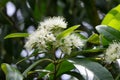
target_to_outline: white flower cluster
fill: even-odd
[[[115,61],[117,61],[115,60],[120,58],[120,43],[116,42],[112,42],[114,43],[110,44],[106,51],[105,56],[105,61],[110,64],[111,63]]]
[[[80,49],[84,46],[85,42],[85,40],[83,40],[79,37],[78,36],[77,34],[72,34],[70,35],[65,37],[63,42],[62,45],[64,45],[60,47],[63,52],[69,54],[70,54],[72,49],[75,47],[79,49]]]
[[[43,28],[49,30],[49,31],[56,28],[56,29],[59,28],[66,28],[67,27],[67,23],[65,21],[63,17],[55,17],[46,19],[42,22],[40,22],[40,27],[39,25],[38,29],[42,29]]]
[[[70,54],[72,49],[75,48],[75,47],[80,49],[84,44],[84,42],[85,41],[81,40],[81,38],[74,34],[71,34],[65,37],[60,40],[58,40],[56,39],[57,35],[63,31],[63,29],[67,27],[67,23],[65,21],[63,17],[55,17],[47,19],[42,22],[40,22],[40,24],[37,30],[31,34],[29,35],[28,40],[25,45],[25,48],[31,50],[35,48],[39,49],[41,51],[47,51],[49,46],[51,45],[55,47],[54,48],[58,49],[56,48],[62,49],[60,50],[64,53]]]

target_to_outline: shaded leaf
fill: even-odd
[[[21,37],[28,37],[30,35],[27,33],[14,33],[10,34],[6,36],[5,37],[4,39],[12,38]]]
[[[73,71],[68,71],[70,72],[64,73],[72,76],[73,76],[80,80],[85,80],[82,75],[77,72]]]
[[[78,70],[80,71],[80,66],[82,66],[91,71],[92,73],[93,71],[94,77],[95,79],[93,80],[114,80],[110,72],[104,67],[98,63],[87,60],[83,59],[72,59],[71,61]],[[82,74],[82,73],[81,72],[81,74]],[[89,75],[89,74],[88,73],[88,75]]]
[[[9,65],[10,64],[3,63],[1,66],[1,67],[4,72],[6,76],[6,80],[23,80],[23,77],[21,73],[15,68]]]
[[[102,52],[106,49],[102,48],[97,48],[95,49],[88,49],[80,51],[76,51],[75,53],[75,51],[70,54],[70,56],[66,56],[67,58],[71,58],[76,56],[81,55],[88,57],[91,57],[102,54]]]
[[[118,40],[120,39],[120,32],[117,30],[111,27],[109,27],[105,25],[98,25],[100,26],[96,26],[96,30],[102,35],[109,41]]]

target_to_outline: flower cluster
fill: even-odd
[[[40,22],[38,29],[36,31],[29,35],[28,40],[25,45],[26,49],[27,49],[31,50],[35,48],[40,50],[41,51],[45,52],[48,51],[48,47],[50,46],[54,46],[54,48],[55,48],[58,49],[56,48],[62,49],[60,50],[64,53],[70,54],[72,49],[75,48],[79,48],[79,50],[82,46],[83,47],[85,41],[80,38],[80,37],[73,33],[69,35],[68,35],[60,40],[58,40],[56,39],[58,34],[60,33],[67,27],[67,23],[65,21],[63,17],[55,17],[46,19],[42,22]]]
[[[70,35],[65,37],[63,41],[62,46],[60,46],[61,50],[65,53],[70,54],[72,49],[75,47],[79,49],[80,49],[84,46],[85,40],[82,40],[80,37],[79,38],[77,34],[72,34]]]
[[[105,56],[105,61],[110,64],[111,63],[115,61],[117,61],[115,60],[120,58],[120,43],[116,42],[112,42],[114,43],[110,44],[106,51]]]

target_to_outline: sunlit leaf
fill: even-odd
[[[10,34],[6,36],[5,37],[4,39],[12,38],[21,37],[28,37],[30,35],[27,33],[14,33]]]
[[[120,31],[117,30],[111,27],[109,27],[105,25],[98,25],[100,26],[96,26],[96,30],[102,35],[109,41],[118,40],[120,39]]]
[[[118,5],[118,6],[109,11],[105,17],[102,22],[103,25],[107,25],[111,27],[120,31],[120,24],[119,26],[120,22],[120,5]]]
[[[93,80],[110,80],[114,80],[110,72],[104,67],[98,63],[87,60],[83,59],[72,59],[71,61],[78,70],[79,72],[81,69],[80,70],[81,66],[82,66],[91,71],[94,75]],[[91,74],[87,74],[86,77],[90,78],[88,76]],[[81,72],[81,74],[82,74],[82,73]],[[94,78],[95,78],[96,79],[94,79]]]
[[[57,38],[58,40],[70,34],[71,33],[81,25],[76,25],[74,26],[73,26],[64,31],[57,36]]]
[[[88,42],[95,44],[100,44],[99,35],[95,33],[94,33],[88,38]]]
[[[23,77],[21,73],[15,68],[9,65],[10,64],[3,63],[1,66],[1,67],[4,72],[6,76],[6,80],[23,80]]]

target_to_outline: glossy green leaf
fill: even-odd
[[[94,75],[93,79],[94,78],[93,80],[114,80],[110,72],[104,67],[98,63],[87,60],[83,59],[74,59],[70,60],[79,71],[80,71],[80,66],[82,66],[91,71]],[[89,75],[88,73],[86,76],[86,78],[88,74],[89,77]],[[81,72],[81,74],[82,74],[82,73]]]
[[[118,6],[109,11],[103,20],[101,24],[110,26],[111,27],[115,29],[120,30],[120,5],[118,5]]]
[[[66,73],[65,74],[71,75],[71,76],[76,78],[80,80],[85,80],[81,74],[75,71],[69,71]],[[72,80],[72,79],[71,78],[71,80]]]
[[[15,68],[9,65],[10,64],[3,63],[1,66],[1,67],[4,72],[6,76],[6,80],[23,80],[23,77],[21,73]]]
[[[73,64],[66,60],[64,61],[59,65],[57,66],[59,66],[59,70],[58,71],[57,76],[59,76],[64,73],[69,71],[75,68]]]
[[[94,33],[88,38],[88,42],[95,44],[100,44],[99,35],[95,33]]]
[[[58,40],[70,34],[81,25],[76,25],[74,26],[73,26],[64,31],[57,36],[57,38]]]
[[[118,40],[120,39],[120,31],[117,30],[111,27],[109,27],[105,25],[98,25],[100,26],[96,26],[96,30],[102,35],[109,41]]]
[[[27,33],[14,33],[10,34],[6,36],[5,37],[4,39],[12,38],[21,37],[28,37],[30,35]]]

